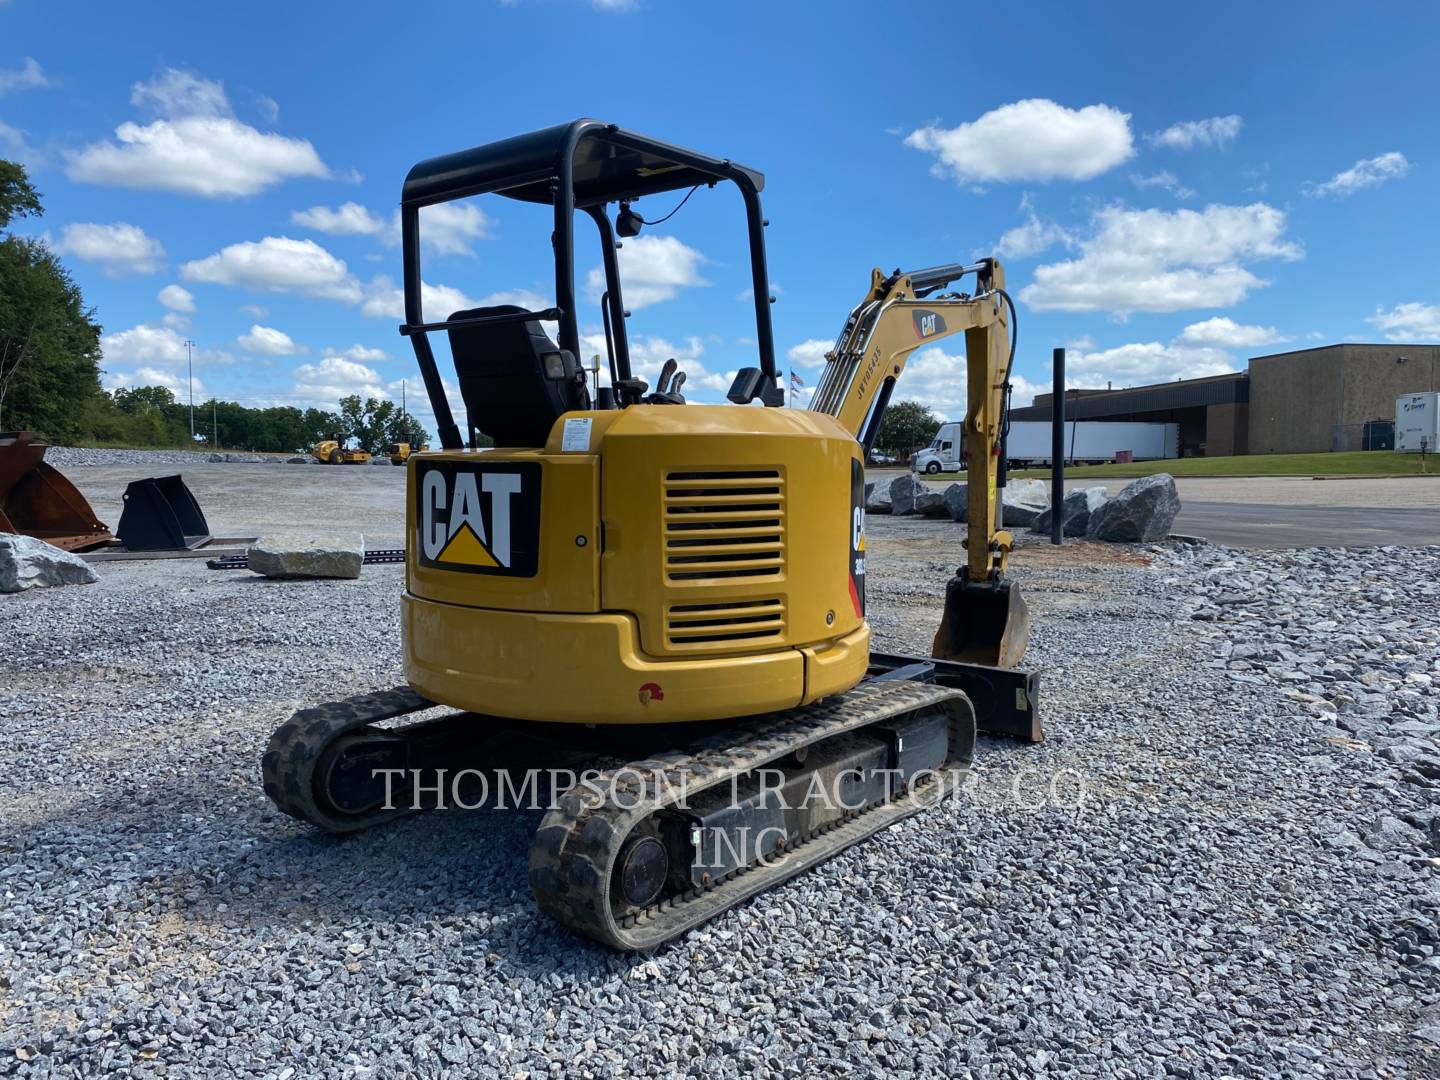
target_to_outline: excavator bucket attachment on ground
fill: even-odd
[[[153,551],[199,547],[210,540],[209,526],[195,498],[179,474],[134,481],[129,484],[124,495],[124,507],[117,531],[121,543],[127,551]]]
[[[951,579],[947,585],[944,610],[931,652],[936,658],[995,667],[1014,668],[1026,652],[1029,638],[1030,616],[1018,584],[1012,581],[976,582],[961,574]]]
[[[80,491],[57,470],[43,461],[48,445],[30,431],[0,433],[0,531],[23,534],[40,539],[60,548],[79,551],[102,545],[112,539],[109,530],[97,517]]]

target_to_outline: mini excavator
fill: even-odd
[[[441,447],[409,456],[403,625],[405,685],[302,710],[276,730],[262,759],[265,790],[284,812],[335,834],[360,830],[445,801],[445,774],[476,776],[587,761],[579,783],[557,784],[530,849],[529,878],[539,907],[573,930],[621,950],[652,948],[931,804],[970,764],[977,728],[1037,742],[1036,675],[1016,670],[1029,637],[1026,605],[1005,571],[1012,537],[994,527],[999,432],[1015,338],[1015,316],[997,260],[872,276],[869,289],[845,321],[808,408],[784,408],[772,336],[760,172],[592,120],[581,120],[422,162],[407,175],[401,203],[405,322],[435,417]],[[865,456],[910,354],[962,331],[968,363],[968,557],[947,587],[931,657],[874,653],[865,613]],[[738,187],[748,228],[759,366],[739,370],[724,405],[687,404],[673,359],[650,388],[632,369],[617,247],[647,223],[632,205],[640,198],[724,184]],[[487,193],[553,207],[555,305],[540,311],[505,304],[460,311],[427,323],[422,308],[420,208]],[[596,226],[606,288],[600,302],[608,355],[608,386],[583,368],[574,278],[574,224],[581,214]],[[430,336],[446,335],[470,436],[455,422]],[[396,799],[393,780],[424,775],[425,803]],[[841,798],[806,799],[820,781]],[[436,720],[414,716],[439,705],[452,711]],[[476,449],[477,431],[495,447]]]

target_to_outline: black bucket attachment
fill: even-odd
[[[124,493],[124,506],[116,533],[124,548],[129,551],[152,551],[200,547],[210,539],[209,527],[197,502],[180,475],[132,481]]]
[[[31,536],[68,550],[81,551],[102,545],[112,539],[107,527],[97,518],[88,502],[75,486],[57,470],[42,460],[49,445],[30,431],[0,433],[0,532],[11,532]]]
[[[1028,610],[1017,583],[1009,581],[975,582],[963,570],[947,584],[945,605],[941,623],[934,640],[932,653],[936,658],[993,667],[1012,668],[1019,663],[1028,645],[1030,619]]]

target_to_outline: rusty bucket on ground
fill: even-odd
[[[947,583],[945,604],[940,627],[935,636],[932,653],[935,657],[958,662],[1005,668],[1015,667],[1024,655],[1029,641],[1030,615],[1017,583],[1008,580],[972,581],[963,569]]]
[[[33,432],[0,432],[0,532],[19,533],[37,538],[67,550],[82,551],[102,545],[112,539],[109,529],[97,518],[88,502],[75,486],[58,471],[43,461],[48,445]]]

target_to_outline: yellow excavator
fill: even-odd
[[[435,417],[440,448],[409,455],[403,636],[405,685],[302,710],[277,728],[262,759],[265,790],[284,812],[336,834],[367,828],[419,809],[498,804],[544,774],[547,810],[530,849],[529,878],[540,908],[574,930],[618,949],[652,948],[937,801],[970,763],[976,728],[1038,741],[1037,675],[1015,669],[1029,637],[1026,605],[1005,571],[1012,538],[994,528],[997,449],[1016,322],[998,261],[872,275],[869,289],[845,322],[808,409],[783,408],[772,335],[759,172],[593,120],[582,120],[423,162],[409,172],[400,201],[406,324]],[[963,332],[967,356],[969,460],[967,560],[948,584],[932,657],[876,653],[865,617],[865,456],[906,359],[918,348]],[[739,371],[723,405],[686,403],[676,361],[666,362],[653,389],[633,374],[616,248],[646,225],[639,199],[722,184],[739,189],[749,238],[759,365]],[[421,307],[420,208],[487,193],[552,207],[556,303],[541,311],[506,305],[463,310],[429,323]],[[594,223],[606,285],[600,304],[608,351],[608,385],[592,385],[581,355],[574,276],[576,215]],[[445,335],[466,413],[469,446],[452,413],[430,336]],[[439,705],[455,710],[440,719],[388,724]]]

